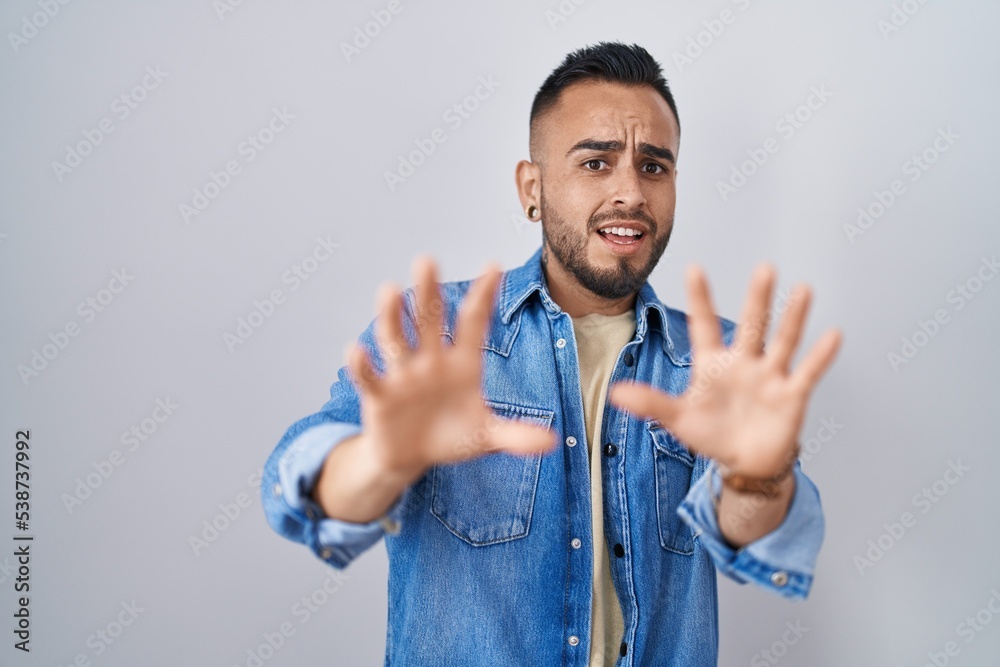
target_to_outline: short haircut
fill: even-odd
[[[680,132],[680,124],[675,102],[659,63],[642,47],[636,44],[628,45],[621,42],[603,42],[585,47],[568,54],[564,60],[546,79],[536,94],[531,109],[529,121],[530,147],[533,161],[537,150],[535,132],[536,120],[542,118],[557,105],[562,91],[571,84],[591,80],[634,86],[650,85],[662,96],[672,111]]]

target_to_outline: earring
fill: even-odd
[[[537,207],[531,204],[526,210],[527,217],[532,220],[534,220],[536,215],[538,211]]]

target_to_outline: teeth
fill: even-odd
[[[611,227],[609,228],[605,228],[600,231],[607,233],[613,234],[621,236],[636,236],[642,233],[630,228],[618,227]]]

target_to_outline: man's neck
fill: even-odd
[[[594,313],[609,315],[620,315],[635,307],[636,293],[619,299],[609,300],[595,294],[584,287],[544,248],[543,255],[542,268],[550,296],[560,307],[572,317],[580,317]]]

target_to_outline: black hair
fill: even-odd
[[[680,125],[675,102],[659,63],[642,47],[636,44],[628,45],[621,42],[602,42],[569,53],[564,60],[546,79],[536,94],[531,109],[529,123],[532,127],[536,119],[544,115],[557,105],[562,90],[570,85],[581,81],[594,80],[627,85],[650,85],[664,98],[674,115],[679,131]]]

